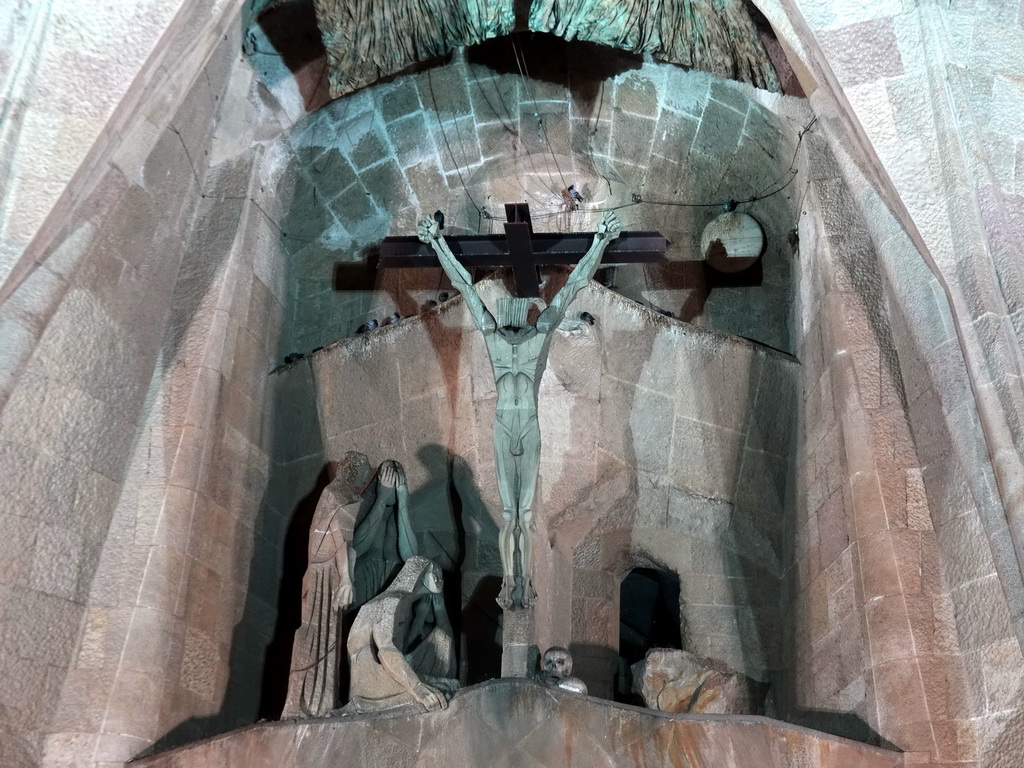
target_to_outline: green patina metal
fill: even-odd
[[[779,80],[747,7],[739,0],[533,0],[528,17],[529,30],[601,44],[746,82],[765,90],[780,91]],[[363,0],[315,0],[317,21],[327,53],[331,96],[337,98],[423,61],[512,32],[515,24],[515,0],[391,0],[382,3]]]

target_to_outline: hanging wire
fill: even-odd
[[[702,203],[685,202],[666,200],[649,200],[644,198],[638,193],[633,193],[631,202],[613,206],[586,209],[588,213],[597,213],[609,211],[614,211],[641,205],[669,206],[691,208],[709,208],[733,206],[753,203],[770,197],[783,191],[791,184],[798,174],[796,167],[797,154],[804,137],[810,130],[816,121],[816,116],[798,134],[798,141],[789,168],[780,175],[773,185],[789,174],[788,180],[782,185],[770,192],[763,194],[757,194],[742,200],[733,200]],[[541,214],[530,218],[537,219],[549,218],[561,214]]]
[[[788,173],[796,173],[795,168],[797,156],[805,134],[808,133],[817,121],[817,116],[814,116],[806,126],[798,132],[798,140],[794,150],[789,168],[773,181],[760,190],[755,194],[760,195],[766,189],[776,185]]]
[[[512,134],[521,137],[521,133],[518,129],[518,116],[513,115],[510,108],[501,97],[492,73],[490,79],[497,95],[508,117],[510,124],[517,128],[511,128],[495,113],[502,125]],[[530,198],[540,206],[544,206],[548,203],[542,200],[528,190],[516,174],[516,180],[524,195]],[[527,159],[535,175],[540,176],[531,151],[528,144],[524,142],[522,145],[526,152]],[[467,62],[467,68],[472,79],[486,99],[486,94],[479,80]],[[487,99],[489,106],[491,100]]]
[[[426,74],[427,76],[428,88],[434,108],[434,111],[442,136],[444,142],[452,161],[455,165],[457,174],[461,184],[468,198],[473,206],[477,211],[480,218],[477,229],[481,228],[482,220],[491,218],[489,213],[478,205],[469,190],[466,184],[462,173],[461,166],[455,157],[442,122],[440,116],[431,76],[431,70],[427,69]]]
[[[209,195],[205,193],[203,184],[200,178],[196,167],[183,136],[179,129],[175,127],[173,123],[169,123],[166,129],[177,136],[183,148],[200,199],[209,200],[217,202],[232,200],[249,201],[258,209],[272,226],[280,233],[282,237],[296,242],[309,243],[313,241],[291,235],[283,229],[277,221],[260,205],[252,195],[235,196],[223,195]]]
[[[543,135],[545,143],[552,158],[554,165],[562,184],[562,189],[567,189],[568,186],[562,173],[549,139],[544,121],[541,117],[539,112],[539,108],[532,82],[528,82],[529,74],[525,58],[516,42],[516,35],[511,35],[513,49],[523,82],[528,86],[531,99],[534,105],[534,115],[537,119]],[[520,57],[523,58],[520,64]]]

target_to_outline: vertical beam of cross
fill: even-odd
[[[532,247],[533,232],[528,203],[506,203],[505,207],[507,220],[504,225],[508,250],[509,264],[513,271],[519,296],[535,296],[539,294],[539,286],[537,266]]]

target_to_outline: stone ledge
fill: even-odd
[[[797,366],[801,362],[794,355],[756,340],[668,317],[621,294],[593,282],[582,290],[572,305],[572,315],[577,316],[580,311],[610,305],[625,318],[633,319],[637,323],[659,330],[670,330],[697,343],[724,348],[732,347],[757,354],[776,361],[782,366]],[[463,297],[451,288],[452,299],[442,305],[402,319],[400,323],[381,327],[365,334],[345,337],[329,343],[309,355],[310,359],[320,357],[337,348],[353,353],[369,354],[393,343],[396,337],[422,327],[426,319],[442,319],[446,326],[454,324],[472,330],[473,326],[468,314],[463,314]],[[487,300],[506,293],[499,288],[500,279],[492,275],[474,284]],[[565,321],[559,329],[564,331],[570,327],[571,321]],[[271,373],[282,373],[289,366],[281,366]]]
[[[133,762],[140,768],[172,768],[230,766],[282,768],[329,765],[354,765],[374,767],[539,765],[550,766],[693,766],[781,768],[894,768],[903,764],[903,755],[757,716],[683,715],[664,713],[550,689],[528,680],[501,679],[460,690],[446,711],[417,715],[335,717],[319,720],[295,720],[262,723]]]

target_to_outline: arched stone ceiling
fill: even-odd
[[[365,0],[313,0],[327,55],[331,98],[336,98],[461,46],[468,46],[524,28],[539,32],[549,32],[569,40],[580,39],[635,53],[647,53],[660,60],[698,69],[777,92],[780,80],[763,46],[747,5],[741,0],[532,0],[528,7],[513,0],[392,0],[372,3]]]

